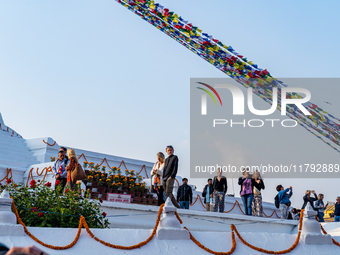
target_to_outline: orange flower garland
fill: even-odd
[[[6,176],[2,179],[0,181],[1,183],[4,179],[5,181],[8,177],[9,179],[9,173],[11,176],[10,178],[12,179],[12,169],[11,168],[7,168],[6,172]]]
[[[47,141],[46,143],[44,139],[43,141],[44,143],[52,147],[56,144],[56,142],[55,140],[53,144],[49,144]]]
[[[68,249],[74,246],[77,242],[80,236],[82,226],[82,222],[86,219],[82,216],[81,216],[79,223],[78,231],[76,236],[72,243],[68,244],[70,245],[62,246],[55,246],[47,244],[43,242],[38,239],[32,234],[30,233],[25,225],[20,218],[14,203],[14,199],[12,205],[12,206],[14,214],[16,215],[19,224],[21,224],[24,228],[25,233],[29,236],[35,241],[45,247],[56,250],[63,250]]]
[[[291,252],[294,248],[295,249],[299,242],[299,241],[301,234],[303,218],[302,216],[299,221],[299,229],[297,237],[295,243],[289,248],[285,250],[281,251],[272,251],[256,247],[250,244],[243,239],[236,228],[232,223],[231,227],[233,231],[235,231],[236,234],[243,244],[244,244],[252,249],[256,250],[257,251],[269,254],[283,254]],[[301,210],[301,215],[303,215],[303,211],[305,210]]]
[[[230,251],[226,252],[217,252],[210,249],[201,244],[200,242],[195,239],[189,230],[185,227],[183,228],[185,229],[189,232],[190,238],[197,246],[206,251],[212,254],[219,255],[229,255],[233,253],[235,251],[236,247],[235,235],[233,231],[231,232],[232,238],[232,247]]]
[[[180,223],[181,225],[183,222],[180,218],[177,212],[175,211],[174,213],[176,217]]]
[[[163,210],[164,204],[162,204],[159,209],[157,219],[152,233],[147,240],[146,240],[135,245],[129,246],[114,245],[99,239],[100,238],[95,237],[94,235],[89,228],[84,218],[82,219],[83,223],[84,226],[89,235],[97,241],[104,245],[112,248],[126,250],[130,250],[138,248],[140,248],[145,245],[152,240],[155,235],[160,221],[160,217]]]
[[[332,238],[333,243],[338,246],[340,247],[340,243],[336,241]],[[322,230],[324,234],[328,234],[327,233],[321,224],[320,222],[321,231]],[[317,222],[318,221],[319,222],[318,218],[317,217],[316,215],[315,217]]]

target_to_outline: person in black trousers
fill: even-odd
[[[214,212],[218,212],[218,208],[220,213],[224,213],[224,203],[225,197],[227,190],[227,181],[226,177],[222,176],[222,172],[221,168],[218,168],[217,173],[218,175],[214,177],[213,186],[213,200],[214,206],[213,204]]]
[[[213,194],[212,189],[213,191],[212,183],[212,179],[210,178],[208,179],[208,183],[204,188],[202,193],[202,197],[204,197],[204,202],[207,211],[213,211],[213,207],[211,202]]]
[[[256,171],[253,175],[252,177],[253,185],[253,191],[252,210],[252,215],[255,216],[259,217],[263,217],[262,197],[261,192],[262,189],[265,189],[264,183],[262,178],[261,177],[260,172]]]
[[[188,180],[187,178],[183,178],[182,183],[183,181],[183,185],[182,185],[178,188],[177,195],[177,200],[180,204],[180,208],[185,209],[189,209],[190,204],[192,204],[192,188],[188,185],[187,184]]]
[[[180,208],[173,194],[174,182],[177,174],[178,168],[178,157],[172,153],[174,153],[174,148],[170,145],[166,147],[166,151],[168,155],[166,159],[164,164],[163,177],[162,185],[165,192],[165,195],[167,199],[169,196],[172,202],[175,207]]]

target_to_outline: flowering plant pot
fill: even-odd
[[[98,187],[98,192],[101,194],[105,193],[106,188],[104,187]]]
[[[98,198],[99,193],[97,192],[92,192],[91,198]]]
[[[93,188],[97,188],[98,186],[98,181],[92,181],[92,186]]]
[[[134,197],[133,200],[135,203],[140,203],[142,198],[140,197]]]

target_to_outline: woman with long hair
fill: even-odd
[[[253,193],[253,189],[255,180],[253,179],[249,176],[249,170],[243,169],[243,176],[239,178],[238,183],[241,187],[240,193],[241,197],[244,207],[245,212],[243,213],[246,215],[252,215],[252,207]]]
[[[252,179],[254,180],[253,192],[252,209],[252,215],[255,216],[259,217],[263,217],[262,197],[261,193],[261,189],[265,189],[264,183],[262,178],[260,174],[260,172],[256,171],[253,175]]]
[[[157,193],[158,201],[158,206],[162,205],[165,201],[164,200],[164,190],[162,185],[163,177],[163,173],[165,157],[163,153],[162,152],[158,152],[160,153],[157,153],[157,161],[154,165],[151,171],[151,186],[152,192]]]
[[[74,149],[71,148],[67,150],[67,154],[69,159],[69,162],[66,168],[67,174],[67,183],[66,187],[71,188],[69,189],[74,190],[76,189],[77,181],[84,180],[86,177],[84,172],[81,166],[78,161],[78,159],[74,150]]]

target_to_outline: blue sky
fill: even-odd
[[[157,151],[163,151],[166,145],[172,144],[180,158],[180,175],[189,175],[189,86],[191,77],[219,78],[225,75],[178,43],[114,1],[0,1],[0,81],[1,91],[0,110],[6,124],[28,139],[49,136],[62,145],[144,160],[155,161]],[[340,56],[338,27],[340,23],[338,12],[340,3],[335,0],[324,3],[313,1],[176,1],[165,0],[160,3],[237,51],[263,68],[267,68],[274,77],[339,77],[338,62]],[[330,90],[330,101],[338,99]]]

